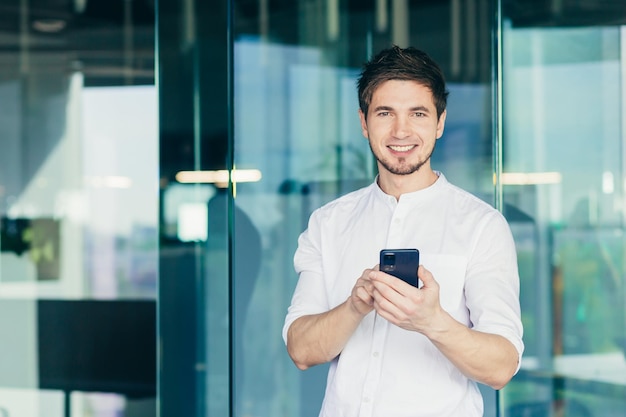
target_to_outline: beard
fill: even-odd
[[[389,172],[395,175],[409,175],[420,170],[423,165],[430,159],[434,150],[434,144],[427,157],[422,160],[412,164],[407,163],[405,158],[398,158],[398,161],[394,163],[384,158],[375,151],[371,145],[370,141],[370,148],[374,156],[380,165],[386,169]]]

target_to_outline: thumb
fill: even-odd
[[[417,274],[419,279],[422,283],[422,287],[430,288],[431,287],[438,286],[438,284],[434,278],[431,272],[428,270],[422,265],[420,265],[418,269],[418,274]]]

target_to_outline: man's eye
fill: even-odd
[[[381,116],[386,117],[384,116],[389,116],[390,113],[388,112],[379,112],[378,115]]]
[[[426,116],[425,113],[421,112],[416,112],[415,115],[417,117],[424,117]]]

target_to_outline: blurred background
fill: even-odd
[[[625,277],[626,7],[621,0],[239,0],[206,2],[197,0],[0,0],[0,393],[0,417],[318,416],[327,370],[323,365],[301,372],[290,362],[280,333],[297,277],[291,264],[296,244],[311,211],[337,196],[373,182],[376,164],[359,129],[356,80],[362,64],[380,49],[393,44],[422,48],[442,65],[450,90],[446,130],[431,163],[450,180],[498,208],[508,218],[517,243],[526,349],[520,372],[502,392],[482,387],[487,416],[626,416],[626,281]]]

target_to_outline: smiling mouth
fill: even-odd
[[[399,146],[389,145],[389,148],[394,151],[397,152],[407,152],[417,146],[415,145],[409,145]]]

